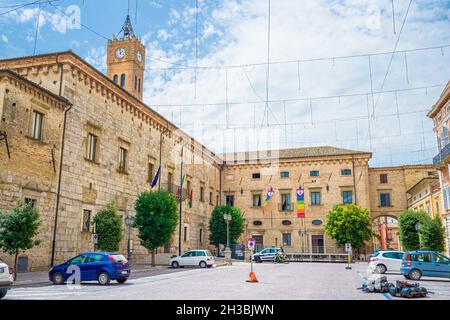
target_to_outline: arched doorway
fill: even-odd
[[[389,215],[380,215],[372,220],[372,230],[374,234],[373,241],[373,250],[402,250],[400,241],[399,236],[399,228],[398,221],[397,217]]]

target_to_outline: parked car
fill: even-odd
[[[391,272],[392,271],[399,272],[403,258],[404,252],[398,251],[391,250],[387,251],[379,251],[373,254],[369,261],[369,267],[372,271],[376,273],[383,274],[387,272],[387,271]]]
[[[4,298],[9,290],[12,286],[14,281],[13,273],[13,269],[10,267],[0,259],[0,299]]]
[[[198,266],[202,268],[208,268],[213,266],[215,262],[214,256],[212,255],[210,251],[206,250],[190,250],[180,256],[175,256],[170,259],[170,264],[173,268],[177,268],[187,266]]]
[[[255,253],[252,258],[255,262],[260,263],[264,262],[265,261],[271,261],[271,262],[275,261],[275,259],[277,252],[281,250],[281,248],[274,247],[270,247],[264,249],[258,253]]]
[[[59,265],[53,267],[49,272],[49,278],[54,284],[59,285],[64,284],[77,268],[79,268],[80,274],[80,281],[93,281],[97,280],[101,285],[108,285],[112,279],[121,284],[125,283],[130,275],[131,271],[128,261],[123,255],[112,253],[96,252],[94,253],[83,253]]]
[[[421,276],[434,277],[441,277],[450,278],[450,258],[445,256],[440,253],[432,251],[419,250],[417,251],[410,251],[405,253],[403,257],[402,265],[400,271],[407,279],[416,280],[420,280]]]

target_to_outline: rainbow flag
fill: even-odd
[[[266,199],[262,206],[263,208],[267,206],[269,203],[271,199],[274,194],[273,188],[271,187],[267,193]]]
[[[304,193],[304,189],[297,189],[297,212],[298,218],[305,218],[305,208]]]

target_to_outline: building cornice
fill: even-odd
[[[427,115],[430,118],[434,118],[446,104],[450,99],[450,80],[444,89],[440,97],[433,107],[432,108]]]

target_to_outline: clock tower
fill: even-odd
[[[142,100],[143,96],[144,75],[145,61],[145,47],[135,35],[131,23],[129,14],[119,34],[120,38],[113,37],[114,39],[108,41],[107,56],[107,76],[119,86],[126,90],[137,98]]]

